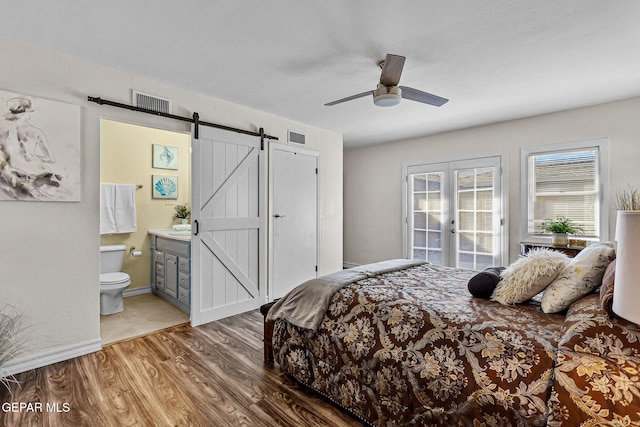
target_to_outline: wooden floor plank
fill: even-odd
[[[0,411],[0,426],[234,426],[304,427],[309,426],[363,426],[360,422],[314,393],[301,386],[280,371],[277,365],[264,364],[262,342],[262,315],[257,310],[193,328],[187,325],[181,325],[149,335],[108,345],[102,351],[18,375],[21,385],[12,387],[11,392],[0,389],[0,402],[35,403],[58,405],[60,412],[23,412]],[[64,403],[70,407],[65,413]]]

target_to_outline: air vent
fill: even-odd
[[[169,99],[163,98],[133,90],[132,93],[132,98],[133,106],[157,112],[172,114],[172,101]]]
[[[306,144],[306,136],[303,134],[298,133],[291,131],[289,131],[289,139],[288,137],[289,142],[293,143],[302,144]]]

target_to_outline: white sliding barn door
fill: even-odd
[[[192,220],[194,228],[192,238],[192,275],[191,322],[194,326],[257,308],[265,300],[264,277],[264,239],[263,200],[262,153],[258,137],[201,126],[199,130],[199,139],[192,140]]]

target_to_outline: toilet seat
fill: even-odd
[[[113,272],[109,273],[105,273],[100,275],[100,286],[109,286],[129,284],[130,282],[130,277],[128,274],[121,272]]]

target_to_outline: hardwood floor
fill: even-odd
[[[257,310],[194,328],[182,325],[141,337],[107,345],[102,351],[17,375],[22,387],[14,386],[10,392],[0,389],[0,426],[297,426],[363,426],[358,421],[280,372],[278,366],[263,363],[262,317]],[[20,403],[33,405],[19,410]],[[7,404],[16,403],[15,411]]]

